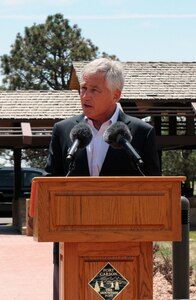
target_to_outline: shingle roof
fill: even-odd
[[[122,101],[129,103],[141,100],[154,101],[157,103],[170,101],[177,102],[196,102],[196,62],[124,62],[125,84],[121,98]],[[73,90],[54,91],[40,91],[30,90],[8,91],[0,91],[0,119],[3,120],[9,119],[22,120],[28,120],[32,119],[36,120],[63,119],[82,112],[80,102],[78,91],[73,89],[79,88],[79,81],[81,70],[87,62],[82,62],[74,62],[73,64],[72,77],[70,83],[70,88]]]
[[[123,62],[124,71],[125,77],[125,83],[121,98],[123,100],[128,100],[132,102],[136,100],[163,100],[186,101],[191,102],[196,100],[196,62]],[[80,74],[82,69],[87,62],[74,62],[73,66],[76,72],[76,76],[80,79]]]
[[[79,97],[78,91],[69,90],[59,91],[45,91],[23,90],[17,91],[0,91],[0,119],[50,119],[62,119],[70,117],[81,112],[80,98]]]

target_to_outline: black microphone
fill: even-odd
[[[74,156],[78,149],[81,149],[87,146],[91,141],[93,136],[91,127],[88,124],[81,122],[74,126],[70,132],[70,138],[73,143],[71,147],[69,148],[67,152],[66,161],[69,163],[71,163],[74,157]]]
[[[136,165],[140,167],[144,164],[142,159],[140,156],[131,144],[132,136],[130,131],[127,125],[122,122],[118,121],[107,128],[103,135],[104,141],[111,145],[112,147],[117,149],[124,148],[126,151],[130,156]]]

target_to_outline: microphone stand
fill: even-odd
[[[119,135],[117,138],[117,142],[124,148],[127,153],[131,158],[131,161],[137,171],[139,175],[144,176],[146,176],[145,175],[140,168],[144,163],[140,156],[139,155],[136,151],[131,145],[123,136]]]
[[[66,177],[70,176],[70,175],[74,169],[75,167],[75,163],[74,156],[69,163],[69,166],[68,171],[66,175]]]
[[[144,176],[146,176],[142,171],[140,168],[141,164],[136,162],[134,164],[139,175]]]
[[[125,150],[129,155],[129,157],[131,153],[131,163],[136,170],[140,176],[145,176],[145,175],[141,169],[141,168],[144,164],[143,160],[140,157],[134,149],[134,147],[132,151],[134,151],[135,155],[133,157],[132,153],[128,147],[124,147]],[[121,145],[123,145],[124,146],[125,142],[124,144],[124,139],[121,139]]]

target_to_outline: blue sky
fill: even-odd
[[[109,54],[114,54],[122,61],[196,61],[196,0],[82,0],[0,0],[0,55],[5,54],[9,54],[11,45],[15,40],[17,32],[23,35],[25,26],[30,27],[35,23],[37,24],[44,23],[48,15],[52,15],[58,13],[62,13],[64,17],[70,20],[70,26],[77,24],[82,31],[82,37],[91,39],[95,46],[99,47],[100,52],[106,52]]]

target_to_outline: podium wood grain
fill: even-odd
[[[61,299],[68,300],[72,299],[83,300],[97,300],[101,299],[88,283],[104,266],[108,262],[115,268],[130,282],[116,298],[120,300],[137,299],[152,299],[152,270],[153,266],[152,253],[152,241],[175,241],[181,239],[181,183],[186,177],[176,177],[50,177],[34,178],[34,199],[31,200],[34,206],[35,215],[34,220],[34,239],[42,242],[53,241],[60,242],[60,265]]]

